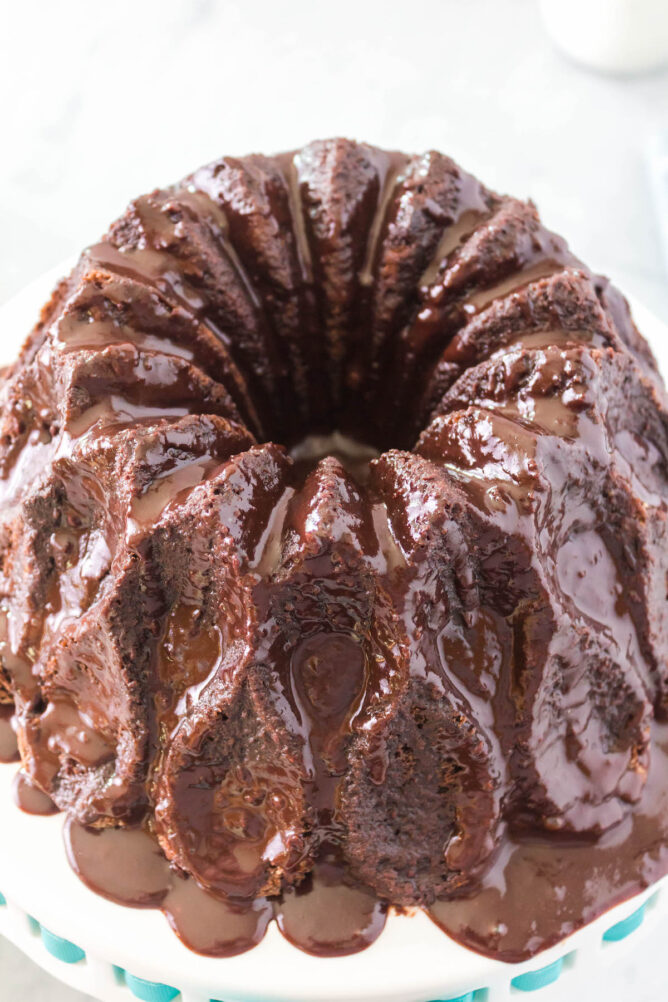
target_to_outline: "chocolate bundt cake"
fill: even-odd
[[[668,420],[662,379],[621,295],[542,226],[533,205],[496,195],[440,153],[407,156],[335,139],[287,155],[220,159],[174,186],[137,199],[57,288],[2,386],[0,631],[3,700],[13,704],[23,770],[69,816],[89,857],[105,836],[156,839],[177,885],[205,892],[212,908],[278,907],[288,936],[295,905],[340,887],[351,899],[427,908],[458,937],[501,956],[533,951],[587,917],[573,914],[515,949],[511,933],[472,932],[471,903],[488,900],[495,869],[528,844],[573,873],[569,855],[615,846],[613,878],[585,902],[592,914],[649,878],[643,852],[666,869],[656,838],[663,821],[650,766],[660,757],[668,708],[667,583]],[[641,815],[647,822],[625,855],[620,833]]]

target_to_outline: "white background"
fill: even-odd
[[[535,199],[547,223],[569,238],[572,248],[591,266],[606,272],[668,322],[668,282],[647,182],[645,158],[650,136],[668,128],[668,72],[628,78],[601,77],[573,65],[554,49],[544,33],[535,0],[348,0],[227,3],[223,0],[115,0],[111,2],[0,0],[0,303],[36,276],[97,238],[133,195],[171,181],[221,153],[268,152],[294,147],[313,138],[341,134],[408,151],[440,147],[496,189]],[[602,975],[595,994],[608,1002],[658,1002],[668,994],[668,976],[661,978],[662,950],[658,936],[618,970]],[[0,943],[0,1001],[71,1002],[82,997],[48,980],[5,943]],[[590,988],[580,998],[569,992],[569,1002],[591,999]]]

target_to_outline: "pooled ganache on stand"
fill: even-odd
[[[533,205],[495,195],[439,152],[410,157],[339,139],[274,157],[222,158],[171,188],[138,198],[58,287],[3,383],[0,445],[2,561],[0,619],[3,751],[12,758],[8,719],[13,705],[23,772],[15,794],[26,809],[47,813],[46,793],[67,816],[66,843],[72,866],[93,889],[129,905],[162,908],[185,943],[207,954],[230,955],[259,942],[271,918],[297,946],[326,956],[362,949],[381,932],[388,908],[422,907],[456,940],[504,960],[524,959],[668,871],[667,419],[663,383],[622,296],[573,257],[562,240],[543,229]]]

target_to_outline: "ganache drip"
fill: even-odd
[[[291,943],[330,957],[363,949],[381,933],[389,909],[424,908],[452,937],[507,961],[528,957],[665,873],[668,811],[661,780],[667,745],[668,670],[666,517],[668,436],[665,393],[655,363],[620,294],[573,257],[563,240],[544,229],[533,206],[494,194],[440,153],[409,156],[335,139],[276,157],[222,158],[172,187],[138,198],[57,288],[2,386],[0,449],[0,758],[23,764],[14,795],[24,811],[66,811],[66,847],[74,869],[94,890],[131,906],[161,908],[186,944],[204,953],[227,956],[257,944],[272,919]]]

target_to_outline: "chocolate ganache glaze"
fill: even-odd
[[[663,383],[622,296],[573,257],[562,240],[544,229],[533,206],[494,194],[440,153],[408,156],[334,139],[277,157],[222,158],[172,187],[138,198],[56,289],[16,363],[3,374],[0,443],[0,691],[3,758],[15,758],[11,713],[23,769],[15,794],[26,811],[66,811],[66,847],[75,870],[94,890],[134,907],[161,907],[184,942],[200,952],[228,956],[258,943],[272,918],[290,941],[314,953],[333,955],[362,949],[380,934],[389,908],[422,907],[455,939],[500,959],[519,960],[552,943],[668,871],[667,411]]]

